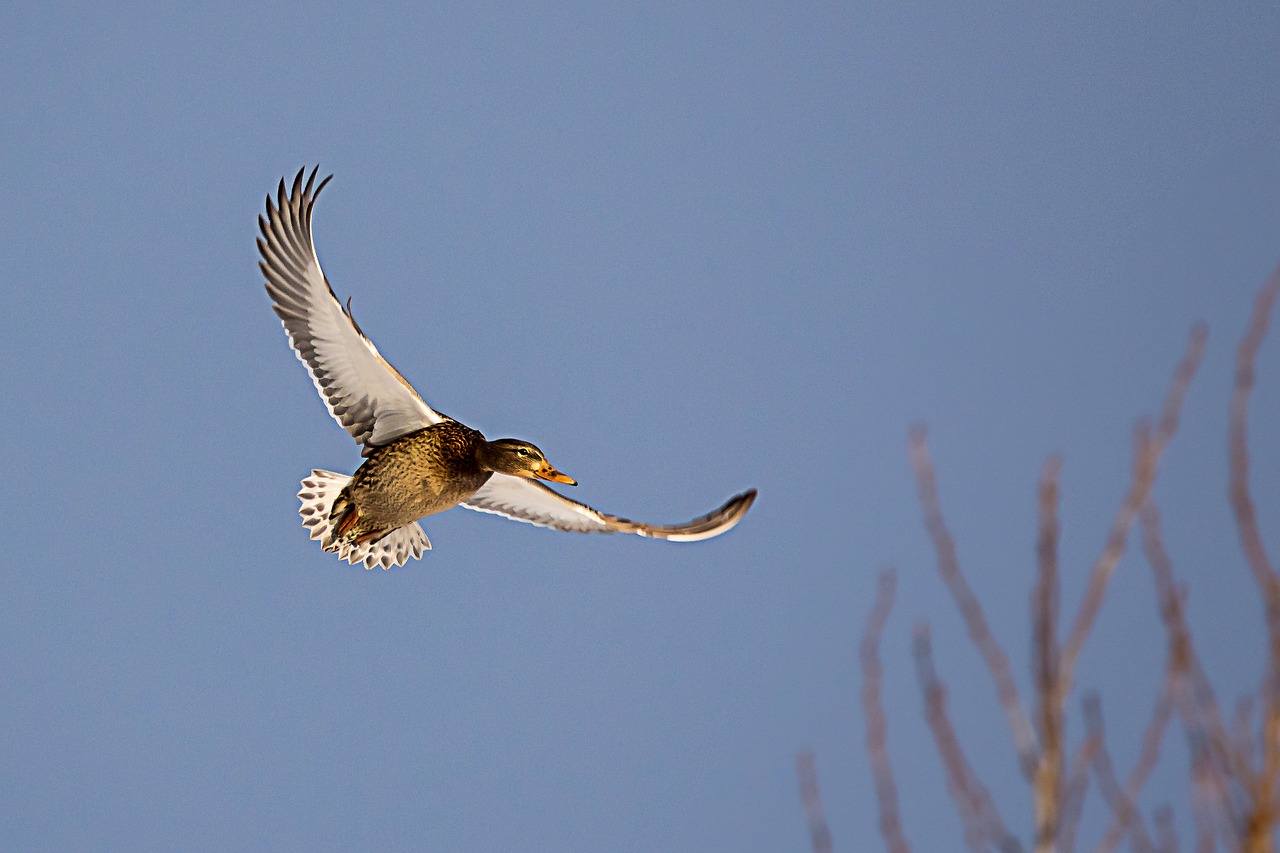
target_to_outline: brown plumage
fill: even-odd
[[[335,543],[325,543],[325,550],[337,550],[337,541],[347,541],[357,544],[373,541],[400,527],[456,506],[477,491],[494,473],[481,467],[476,455],[486,443],[482,434],[451,419],[405,436],[374,450],[339,494],[330,513],[330,522],[335,532]]]
[[[302,481],[300,514],[313,539],[348,562],[387,568],[420,556],[432,546],[417,520],[458,505],[557,530],[586,533],[626,533],[675,541],[696,541],[716,536],[736,526],[756,497],[754,488],[739,494],[711,513],[680,525],[652,525],[606,514],[555,492],[537,480],[576,485],[574,480],[556,470],[536,446],[518,439],[486,440],[480,433],[432,409],[395,368],[386,361],[339,302],[320,267],[310,231],[315,200],[330,178],[315,184],[316,170],[305,179],[301,169],[288,190],[282,179],[275,199],[267,196],[265,217],[259,217],[261,266],[268,293],[298,358],[302,361],[330,413],[362,447],[366,460],[352,477],[318,469]]]

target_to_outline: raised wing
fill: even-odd
[[[630,533],[642,536],[682,542],[691,542],[711,538],[727,531],[738,523],[753,503],[757,493],[753,488],[734,497],[713,512],[684,524],[672,525],[655,525],[640,523],[604,513],[570,499],[535,481],[525,478],[495,473],[480,490],[462,504],[469,509],[500,515],[510,519],[568,532],[589,533]]]
[[[261,236],[257,241],[267,291],[299,359],[303,362],[331,415],[362,445],[364,455],[402,435],[442,421],[446,417],[430,408],[397,370],[386,361],[339,302],[319,265],[311,234],[312,213],[316,198],[332,176],[315,185],[316,167],[303,185],[304,169],[299,171],[289,192],[282,178],[275,202],[269,194],[266,199],[266,216],[258,219]]]

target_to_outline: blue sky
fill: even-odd
[[[1193,321],[1209,323],[1210,346],[1155,492],[1206,662],[1227,698],[1255,688],[1261,665],[1262,622],[1226,505],[1225,433],[1232,358],[1255,292],[1280,258],[1280,15],[1274,6],[1111,3],[1042,6],[918,4],[497,4],[116,6],[12,2],[0,9],[0,324],[9,353],[0,386],[9,402],[0,629],[0,839],[8,849],[806,850],[808,842],[794,777],[795,751],[813,748],[837,850],[878,846],[854,655],[880,566],[899,567],[899,602],[885,636],[886,698],[908,836],[918,849],[955,849],[960,837],[922,716],[909,651],[911,623],[930,620],[957,727],[1010,824],[1027,837],[1029,803],[985,676],[935,572],[904,451],[910,425],[928,422],[946,511],[970,578],[1026,686],[1036,478],[1045,455],[1063,454],[1064,599],[1071,613],[1127,483],[1131,425],[1156,407]],[[320,260],[366,331],[434,406],[489,434],[530,438],[581,484],[572,494],[603,509],[651,521],[681,521],[752,485],[761,496],[742,526],[696,545],[561,535],[458,510],[426,521],[435,550],[405,570],[365,573],[321,553],[299,525],[294,491],[312,466],[352,471],[359,454],[321,405],[266,302],[253,243],[263,197],[281,177],[313,162],[336,175],[315,213]],[[1164,653],[1146,564],[1126,557],[1080,666],[1078,688],[1101,691],[1117,762],[1129,766]],[[1252,423],[1259,518],[1276,550],[1280,343],[1264,347]],[[1174,735],[1144,805],[1185,803],[1185,746]]]

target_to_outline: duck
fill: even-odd
[[[352,475],[315,468],[302,481],[298,495],[303,525],[324,551],[365,569],[400,567],[432,548],[419,520],[458,506],[545,528],[574,533],[622,533],[675,542],[695,542],[719,536],[738,524],[756,499],[756,488],[739,493],[711,512],[682,524],[661,525],[638,522],[594,509],[547,486],[547,482],[576,487],[576,481],[550,464],[542,450],[528,441],[511,438],[487,440],[482,433],[432,408],[364,333],[351,311],[351,300],[341,303],[320,266],[311,231],[315,202],[333,175],[316,182],[319,166],[299,169],[290,186],[281,178],[274,198],[267,193],[265,215],[260,215],[257,245],[267,293],[295,354],[305,368],[329,413],[360,446],[363,461]]]

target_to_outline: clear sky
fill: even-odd
[[[910,424],[929,423],[944,504],[969,575],[1026,686],[1037,476],[1046,454],[1063,453],[1064,602],[1072,610],[1127,483],[1132,423],[1156,407],[1193,321],[1209,323],[1210,346],[1155,492],[1206,661],[1228,699],[1257,686],[1262,620],[1226,505],[1225,433],[1232,358],[1256,291],[1280,257],[1280,17],[1274,4],[1004,3],[440,4],[66,4],[12,0],[0,6],[0,277],[6,422],[0,637],[0,847],[18,850],[804,850],[809,846],[792,765],[797,749],[813,748],[837,850],[878,848],[855,653],[880,566],[899,567],[899,603],[885,634],[886,698],[908,836],[920,850],[957,849],[961,839],[923,719],[909,651],[912,622],[930,620],[958,729],[1010,824],[1027,838],[1029,804],[987,680],[934,570],[904,449]],[[353,471],[358,451],[323,408],[268,305],[255,259],[256,216],[280,177],[313,162],[336,175],[315,213],[320,260],[365,329],[433,406],[493,436],[528,437],[581,484],[572,494],[603,509],[651,521],[685,520],[750,485],[761,495],[742,525],[720,539],[692,545],[559,534],[456,509],[424,523],[436,549],[404,570],[364,572],[321,553],[298,523],[296,484],[313,466]],[[1164,653],[1146,564],[1126,558],[1080,666],[1079,688],[1101,691],[1118,764],[1131,762]],[[1280,339],[1264,347],[1253,422],[1256,499],[1273,554],[1280,548]],[[1144,805],[1186,802],[1184,742],[1175,733]]]

